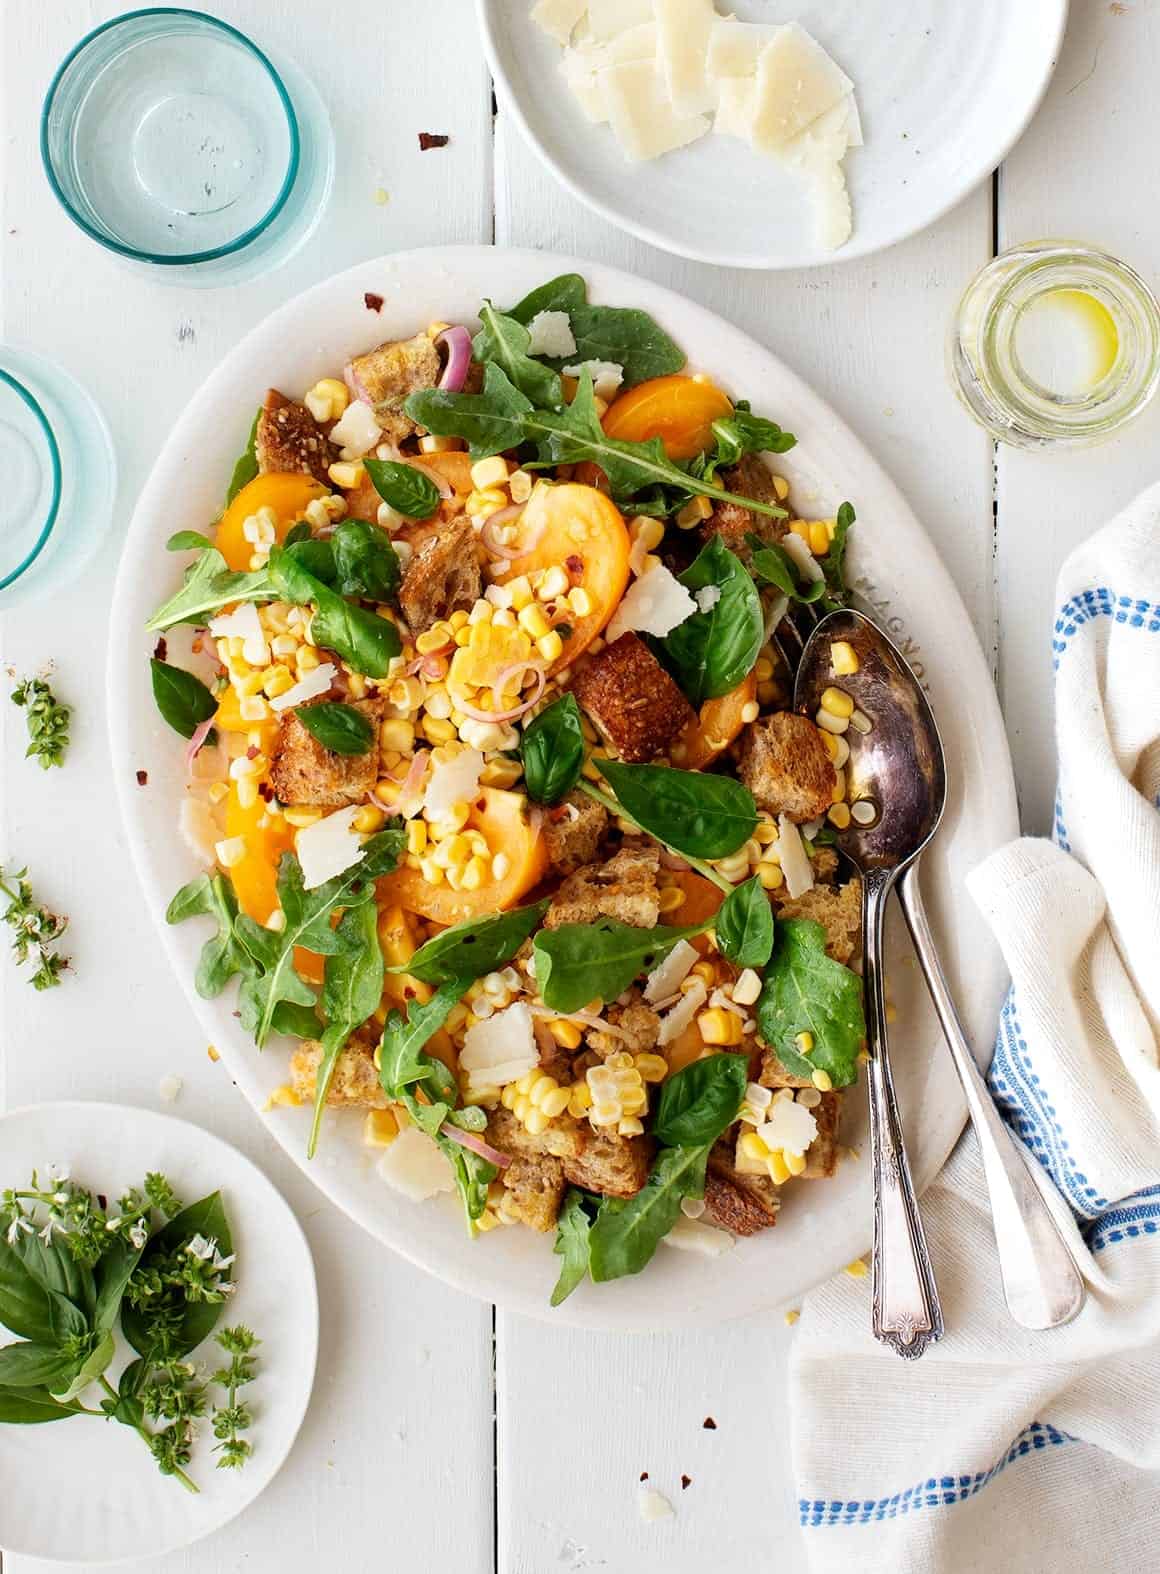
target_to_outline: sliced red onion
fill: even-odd
[[[536,692],[515,707],[507,710],[486,710],[476,707],[456,696],[454,700],[455,707],[471,719],[484,723],[493,722],[503,723],[520,717],[536,704],[543,693],[547,682],[546,674],[542,666],[529,662],[521,662],[502,669],[493,686],[493,696],[498,704],[508,680],[514,673],[531,670],[536,674],[537,683]]]
[[[195,758],[205,741],[214,724],[214,717],[211,716],[199,724],[190,738],[185,755],[185,765],[188,772],[192,770]]]
[[[454,1142],[472,1151],[480,1157],[501,1169],[505,1169],[511,1162],[511,1156],[492,1147],[477,1134],[462,1129],[450,1122],[444,1122],[440,1129],[442,1135]]]
[[[347,386],[357,400],[364,403],[373,408],[373,401],[370,394],[354,369],[353,361],[344,368],[344,380]]]
[[[512,561],[524,555],[529,549],[528,545],[511,546],[501,542],[495,534],[497,529],[519,517],[523,512],[527,504],[512,504],[497,511],[486,520],[481,530],[481,539],[486,550],[493,555]]]
[[[465,327],[457,325],[445,330],[438,335],[436,341],[444,343],[448,351],[448,360],[438,384],[440,390],[451,392],[460,392],[465,382],[472,355],[471,337]]]

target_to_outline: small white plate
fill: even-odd
[[[625,161],[609,127],[591,125],[559,76],[560,47],[529,18],[530,0],[477,0],[485,46],[499,93],[534,148],[564,185],[606,219],[653,245],[696,260],[735,267],[772,269],[826,264],[876,252],[932,224],[996,168],[1034,115],[1054,69],[1067,15],[1067,0],[800,0],[789,6],[765,0],[718,0],[717,9],[749,22],[799,22],[826,48],[854,82],[866,143],[848,154],[845,167],[854,210],[854,235],[836,252],[817,248],[808,196],[795,176],[733,138],[709,134],[686,148],[646,164]]]
[[[0,1547],[8,1554],[95,1565],[162,1555],[193,1543],[226,1524],[259,1495],[281,1468],[305,1415],[314,1378],[318,1333],[317,1289],[309,1245],[292,1211],[265,1176],[239,1152],[199,1127],[151,1111],[97,1102],[60,1102],[18,1109],[0,1117],[0,1188],[26,1185],[31,1169],[66,1165],[75,1180],[112,1197],[141,1182],[148,1171],[161,1170],[185,1204],[221,1190],[238,1257],[238,1291],[224,1307],[219,1328],[244,1322],[260,1337],[258,1376],[244,1394],[254,1413],[252,1456],[242,1470],[216,1470],[207,1421],[188,1471],[201,1490],[196,1496],[159,1473],[142,1440],[123,1424],[80,1416],[45,1425],[0,1425]],[[111,1381],[133,1355],[120,1338]],[[195,1358],[212,1371],[216,1346],[207,1346]],[[0,1328],[0,1343],[10,1343],[8,1331]]]

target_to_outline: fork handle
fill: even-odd
[[[1013,1137],[997,1111],[966,1039],[926,918],[915,864],[902,876],[897,889],[917,955],[960,1078],[983,1159],[1005,1299],[1013,1320],[1032,1331],[1053,1328],[1072,1320],[1083,1304],[1087,1292],[1066,1241],[1066,1233],[1075,1231],[1070,1213],[1040,1166]]]
[[[883,917],[893,872],[870,870],[863,873],[864,962],[863,973],[867,1010],[868,1073],[874,1208],[874,1240],[872,1260],[872,1326],[875,1337],[905,1358],[915,1359],[943,1334],[942,1312],[905,1149],[890,1067],[883,973]]]

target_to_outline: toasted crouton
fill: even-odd
[[[763,541],[778,542],[787,532],[787,519],[774,518],[733,503],[718,502],[699,530],[705,543],[718,534],[727,548],[748,564],[752,556],[752,550],[746,539],[747,534],[757,534]],[[750,454],[742,457],[737,465],[721,473],[719,481],[723,489],[757,501],[776,505],[778,501],[771,472],[758,455]]]
[[[551,1230],[555,1224],[566,1185],[563,1166],[559,1159],[551,1156],[525,1157],[517,1158],[500,1174],[505,1191],[502,1208],[506,1217],[542,1232]]]
[[[826,813],[832,802],[837,779],[835,769],[819,728],[808,718],[785,711],[752,722],[743,734],[738,776],[752,793],[759,807],[771,814],[785,813],[790,820],[801,824]]]
[[[818,1134],[806,1152],[807,1165],[802,1178],[829,1178],[835,1173],[838,1165],[838,1132],[841,1112],[842,1096],[837,1090],[822,1094],[820,1102],[812,1109],[818,1128]]]
[[[350,383],[372,408],[385,441],[397,445],[420,429],[405,413],[404,403],[409,394],[435,386],[442,370],[437,344],[425,331],[408,340],[387,342],[353,360],[347,370]]]
[[[608,815],[604,808],[582,792],[572,791],[555,807],[546,811],[542,824],[542,833],[552,869],[567,876],[593,860],[609,822]]]
[[[844,965],[848,964],[860,945],[862,896],[860,879],[854,878],[839,886],[816,885],[798,898],[778,901],[779,892],[774,894],[778,917],[784,919],[806,919],[821,923],[826,932],[826,953],[834,960]]]
[[[681,690],[635,633],[628,632],[577,668],[570,688],[606,741],[625,762],[644,762],[661,753],[681,729],[696,719],[694,711]]]
[[[572,1184],[600,1194],[624,1198],[634,1196],[644,1184],[648,1174],[653,1152],[653,1142],[649,1136],[624,1137],[615,1132],[589,1129],[590,1133],[577,1156],[563,1161],[565,1178]]]
[[[590,923],[601,917],[610,917],[635,927],[650,928],[657,926],[659,915],[659,851],[650,845],[628,843],[606,863],[584,866],[564,881],[552,901],[544,920],[545,929],[573,923]]]
[[[540,1133],[535,1135],[528,1132],[522,1123],[512,1112],[501,1106],[488,1112],[487,1141],[501,1151],[512,1155],[536,1158],[548,1155],[567,1161],[575,1158],[583,1147],[589,1127],[587,1122],[582,1123],[568,1113],[555,1119]]]
[[[830,846],[815,846],[810,851],[811,865],[815,884],[832,885],[836,883],[840,860],[836,850]]]
[[[340,755],[327,750],[304,726],[295,710],[287,710],[282,715],[270,773],[270,783],[279,801],[285,804],[342,807],[360,802],[375,784],[379,773],[379,725],[383,712],[383,702],[377,699],[348,702],[372,723],[374,736],[370,750],[364,755]]]
[[[463,515],[447,523],[420,545],[407,568],[399,593],[399,603],[413,635],[417,636],[457,610],[469,610],[480,596],[482,582],[475,533],[469,519]]]
[[[299,473],[311,475],[322,484],[329,486],[328,466],[339,459],[339,453],[306,407],[291,400],[277,390],[269,389],[255,431],[255,455],[260,473]]]
[[[587,1049],[604,1058],[621,1051],[636,1055],[652,1051],[657,1043],[660,1026],[660,1017],[643,999],[636,987],[631,991],[633,998],[624,1007],[614,1006],[604,1014],[617,1031],[609,1032],[598,1029],[589,1033],[585,1041]]]
[[[704,1194],[706,1220],[737,1235],[748,1236],[775,1225],[779,1204],[777,1188],[767,1176],[737,1173],[734,1156],[735,1135],[729,1131],[716,1142],[709,1155]]]
[[[356,1039],[340,1052],[327,1093],[326,1105],[336,1107],[357,1107],[369,1109],[385,1109],[389,1102],[382,1088],[373,1060],[373,1047],[371,1043]],[[291,1087],[301,1102],[310,1104],[315,1096],[317,1071],[323,1052],[321,1043],[306,1039],[293,1054],[290,1064]]]

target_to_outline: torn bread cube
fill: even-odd
[[[583,664],[576,672],[570,685],[577,701],[621,760],[630,763],[644,762],[662,753],[681,729],[697,719],[685,695],[637,635],[628,631]]]

